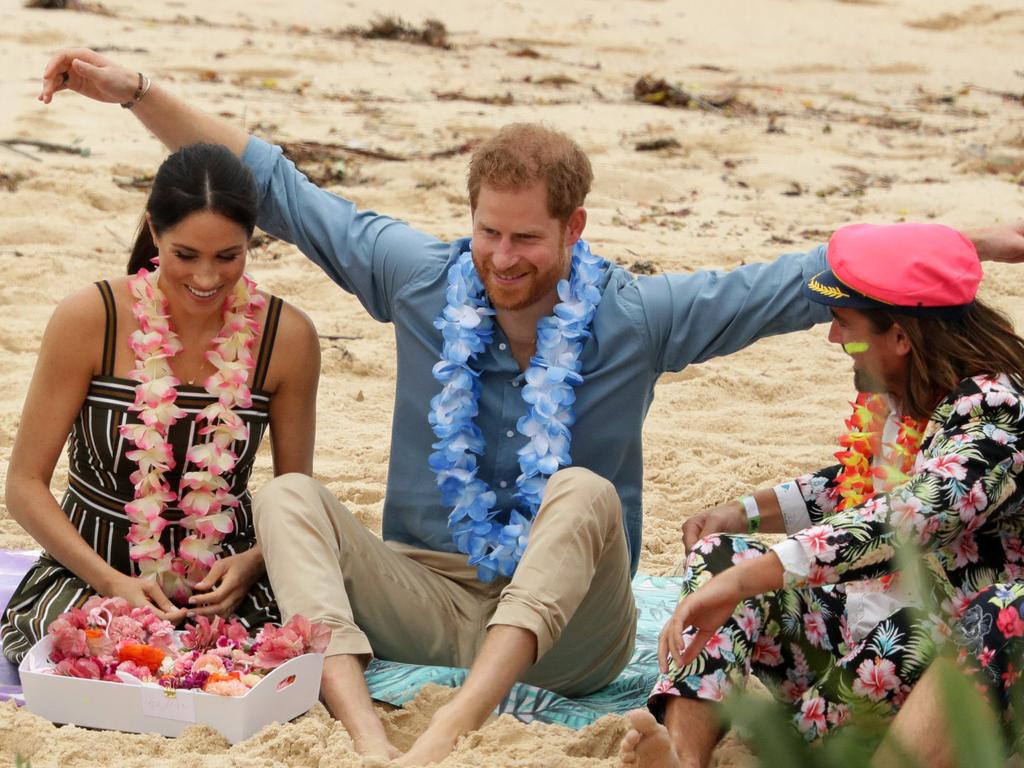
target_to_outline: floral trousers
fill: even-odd
[[[935,649],[932,634],[916,611],[904,608],[875,626],[866,636],[856,641],[848,631],[845,592],[832,586],[816,588],[784,589],[742,601],[728,622],[711,639],[697,658],[681,670],[670,661],[669,673],[661,677],[649,699],[649,709],[661,720],[671,696],[719,702],[734,685],[743,684],[752,672],[792,711],[793,724],[809,741],[819,738],[844,722],[852,709],[887,716],[896,712],[932,659]],[[762,556],[767,548],[746,536],[714,535],[701,539],[689,556],[681,598],[691,593],[715,575],[743,559]]]
[[[1014,685],[1019,681],[1024,663],[1024,582],[993,584],[977,594],[961,615],[953,633],[953,638],[960,651],[959,659],[977,686],[1000,710],[1007,723],[1014,717],[1013,701],[1024,694],[1024,689]]]

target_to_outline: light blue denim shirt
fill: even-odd
[[[576,423],[572,431],[571,461],[612,481],[621,499],[633,573],[639,562],[642,527],[642,427],[660,374],[734,352],[762,337],[804,329],[830,318],[828,310],[801,297],[800,284],[826,267],[824,246],[807,253],[786,255],[769,264],[752,264],[733,270],[637,277],[617,265],[607,264],[601,285],[602,295],[581,360],[584,383],[576,388]],[[430,372],[440,354],[443,339],[432,323],[444,307],[448,267],[470,244],[468,237],[448,244],[392,218],[357,209],[353,203],[312,185],[275,147],[253,137],[241,158],[256,177],[261,204],[257,223],[264,231],[294,244],[345,290],[354,294],[374,319],[394,324],[397,350],[397,382],[382,537],[431,550],[456,551],[447,528],[448,509],[441,506],[435,478],[427,462],[435,438],[428,423],[429,401],[441,388]],[[527,440],[515,428],[526,407],[521,397],[523,378],[498,324],[491,347],[477,358],[482,388],[477,422],[487,441],[478,476],[496,490],[499,508],[510,509],[519,469],[517,451]]]

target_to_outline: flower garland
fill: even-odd
[[[862,504],[873,497],[878,491],[891,488],[907,481],[921,444],[927,421],[903,417],[900,421],[896,442],[882,444],[882,434],[889,411],[885,398],[878,394],[858,393],[851,418],[845,421],[848,432],[839,438],[839,443],[845,449],[834,454],[843,467],[836,479],[836,491],[840,499],[836,511],[845,510]],[[881,457],[878,465],[873,467],[872,462],[875,456]],[[876,490],[876,479],[882,481]]]
[[[132,608],[124,598],[106,598],[94,595],[80,608],[74,608],[62,614],[49,625],[47,632],[52,644],[49,659],[55,666],[47,671],[55,675],[122,683],[119,673],[129,674],[144,683],[157,683],[167,688],[197,690],[218,695],[241,696],[261,681],[269,671],[302,654],[323,652],[330,641],[331,630],[323,623],[311,622],[297,613],[283,626],[265,624],[254,639],[239,621],[199,616],[180,633],[147,606]]]
[[[472,261],[471,251],[464,252],[448,271],[447,305],[434,324],[442,333],[444,341],[440,360],[433,368],[433,376],[444,385],[441,392],[431,399],[429,422],[438,439],[428,463],[436,475],[443,505],[453,507],[447,523],[457,550],[468,555],[482,582],[491,582],[496,576],[511,577],[524,551],[549,475],[570,463],[571,427],[574,422],[574,387],[582,383],[580,356],[601,295],[597,286],[605,260],[592,255],[588,245],[581,239],[574,245],[570,280],[561,280],[556,287],[561,302],[555,306],[553,315],[538,321],[536,352],[525,374],[526,385],[521,394],[529,409],[517,422],[517,431],[529,440],[518,452],[521,473],[516,480],[515,500],[522,507],[510,510],[507,523],[497,521],[496,494],[487,483],[477,477],[477,457],[484,453],[485,440],[474,419],[479,413],[480,381],[470,363],[493,341],[493,311]]]
[[[119,433],[137,447],[125,456],[139,465],[130,478],[134,486],[134,499],[124,507],[131,524],[128,536],[130,558],[138,563],[140,576],[156,581],[170,600],[183,605],[192,592],[192,585],[203,578],[217,558],[223,538],[234,529],[234,514],[228,510],[238,505],[226,478],[237,462],[232,442],[248,439],[249,427],[233,409],[252,406],[248,378],[256,363],[252,351],[259,329],[257,317],[265,302],[250,278],[243,276],[223,305],[223,327],[204,356],[217,370],[203,382],[205,390],[217,399],[194,417],[200,435],[209,439],[191,446],[185,457],[196,469],[183,474],[177,491],[171,488],[164,475],[176,465],[167,433],[186,413],[176,405],[178,381],[168,363],[183,347],[171,326],[167,299],[158,285],[159,272],[141,270],[128,281],[134,300],[132,311],[140,326],[129,338],[129,346],[136,355],[135,369],[128,375],[137,383],[134,404],[128,409],[137,413],[141,423],[121,425]],[[184,514],[180,524],[190,531],[174,552],[166,551],[160,542],[161,533],[168,523],[163,511],[175,500]]]

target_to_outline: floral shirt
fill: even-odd
[[[890,574],[898,568],[897,552],[905,543],[920,547],[934,576],[933,595],[946,617],[957,617],[978,591],[997,581],[1024,580],[1024,425],[1024,402],[1021,391],[1005,376],[994,377],[978,376],[966,379],[938,405],[930,417],[920,451],[908,481],[852,509],[836,513],[835,479],[840,467],[831,467],[797,480],[811,524],[774,547],[786,567],[786,586],[797,587],[856,582]],[[803,568],[791,565],[803,561]]]

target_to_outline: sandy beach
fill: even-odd
[[[0,410],[0,480],[2,484],[42,331],[55,304],[71,290],[123,271],[151,176],[166,152],[125,110],[61,93],[49,108],[36,101],[41,70],[54,49],[77,44],[97,48],[206,108],[274,142],[311,143],[305,167],[335,192],[446,239],[470,233],[464,173],[470,147],[504,122],[547,121],[575,136],[591,156],[596,175],[586,236],[596,252],[637,272],[725,269],[815,247],[842,223],[934,220],[962,228],[1016,220],[1024,202],[1024,71],[1020,56],[1024,10],[1013,0],[988,5],[938,0],[722,0],[716,4],[677,0],[584,0],[427,3],[423,0],[165,2],[79,2],[77,10],[26,10],[18,0],[0,0]],[[662,377],[645,432],[645,521],[641,571],[669,576],[683,552],[678,529],[686,517],[713,504],[826,464],[853,388],[848,359],[818,329],[761,341],[743,352]],[[315,474],[374,531],[380,528],[395,373],[393,334],[288,244],[272,240],[255,246],[249,269],[263,287],[307,311],[319,330],[323,349]],[[272,727],[234,748],[212,730],[194,727],[178,740],[60,728],[6,704],[0,706],[0,753],[9,761],[19,752],[36,766],[359,766],[344,730],[320,706],[293,723]],[[624,724],[610,716],[580,732],[502,718],[463,740],[443,766],[614,766]],[[988,264],[981,294],[1024,325],[1024,268]],[[384,715],[395,744],[408,747],[449,692],[433,687],[406,708]],[[361,34],[382,15],[396,15],[420,30],[429,18],[443,23],[446,40],[368,39]],[[36,545],[0,504],[0,548],[30,549]],[[750,752],[732,738],[717,753],[718,766],[750,766]],[[665,107],[636,99],[641,77],[676,104]],[[271,477],[268,444],[254,486]],[[52,480],[55,494],[67,483],[63,459]],[[60,145],[65,151],[44,151],[34,141]]]

